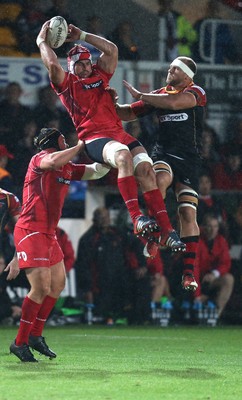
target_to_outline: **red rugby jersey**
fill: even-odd
[[[122,123],[116,112],[115,106],[111,97],[107,90],[112,75],[104,71],[97,65],[93,65],[93,74],[88,78],[80,78],[77,76],[67,72],[63,83],[57,87],[51,84],[54,89],[73,120],[74,125],[78,134],[79,139],[85,140],[111,136],[115,138],[115,134],[123,131]]]
[[[16,225],[23,228],[49,234],[54,234],[61,215],[66,194],[67,195],[71,179],[72,180],[80,180],[85,172],[85,165],[74,164],[70,162],[58,170],[44,170],[40,169],[40,161],[46,154],[53,151],[48,150],[44,150],[34,156],[33,156],[29,164],[24,183],[23,194],[23,203],[21,216],[18,220]]]

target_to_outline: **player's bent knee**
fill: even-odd
[[[153,166],[153,162],[151,158],[149,157],[147,153],[140,153],[138,154],[133,157],[133,162],[134,170],[135,172],[136,167],[141,163],[146,162],[150,164],[152,166]]]
[[[178,208],[186,207],[190,207],[196,210],[198,206],[198,193],[191,189],[183,189],[177,194]]]
[[[123,144],[118,142],[114,142],[108,145],[106,152],[106,157],[108,162],[112,167],[117,168],[116,160],[115,159],[116,153],[122,150],[126,150],[129,151],[129,147]]]

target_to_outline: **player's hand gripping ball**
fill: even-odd
[[[66,21],[63,17],[59,16],[54,16],[56,17],[51,18],[49,27],[47,35],[47,41],[48,45],[52,48],[59,48],[65,41],[67,37],[68,31],[68,26]]]

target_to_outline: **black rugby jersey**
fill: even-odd
[[[138,117],[142,117],[150,113],[155,111],[159,120],[159,133],[156,138],[156,144],[162,147],[163,151],[179,157],[184,157],[184,154],[192,154],[196,155],[200,154],[201,144],[201,137],[202,133],[206,101],[206,92],[201,88],[193,83],[181,91],[184,92],[191,92],[195,97],[197,101],[197,105],[195,107],[187,109],[176,110],[157,108],[139,101],[132,104],[132,110]],[[168,93],[172,95],[177,95],[177,91],[171,91],[169,87],[164,87],[151,92],[155,94],[159,94]]]

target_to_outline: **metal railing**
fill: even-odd
[[[207,62],[211,64],[215,64],[216,51],[217,39],[217,29],[219,25],[236,26],[240,26],[242,29],[242,21],[237,21],[239,20],[234,21],[225,19],[207,19],[202,22],[200,27],[199,38],[199,50],[200,56],[204,62]],[[207,48],[208,44],[206,42],[206,29],[208,29],[209,27],[210,33],[210,41],[209,45],[210,49],[210,53],[208,56],[206,53]]]

